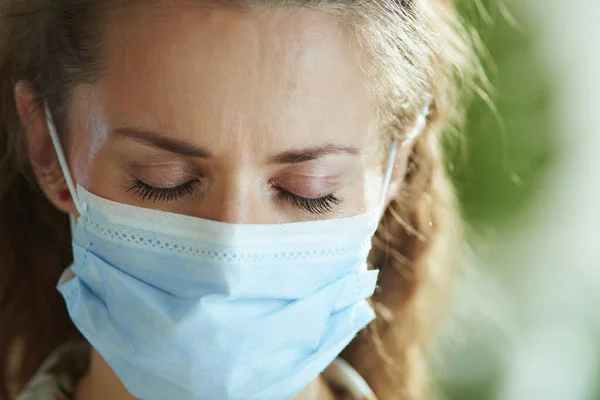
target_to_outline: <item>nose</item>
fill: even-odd
[[[198,215],[202,218],[225,223],[246,224],[261,224],[273,222],[273,211],[268,194],[265,189],[261,188],[256,179],[251,177],[246,174],[239,174],[222,180],[220,184],[215,185],[209,192],[204,200],[199,205]]]

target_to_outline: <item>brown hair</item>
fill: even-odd
[[[238,6],[298,6],[324,10],[338,16],[342,24],[350,30],[367,53],[377,95],[382,101],[383,130],[390,138],[399,137],[425,105],[424,92],[433,97],[427,128],[416,142],[402,189],[387,209],[375,238],[370,262],[381,269],[377,292],[372,299],[378,318],[355,339],[342,354],[367,380],[381,400],[403,399],[420,400],[426,398],[428,383],[425,358],[425,344],[434,322],[439,321],[441,300],[447,295],[456,249],[460,248],[461,228],[454,193],[444,167],[442,139],[459,122],[462,88],[469,88],[476,61],[468,37],[450,0],[227,0]],[[57,118],[59,131],[65,132],[70,89],[83,82],[93,82],[100,72],[101,32],[94,32],[100,21],[111,17],[108,7],[120,8],[135,2],[131,0],[4,0],[0,9],[0,327],[0,399],[9,396],[9,382],[21,387],[53,349],[77,334],[55,287],[60,273],[70,261],[70,239],[67,217],[55,209],[33,181],[22,125],[15,110],[14,85],[19,80],[30,80],[38,91],[40,104],[47,101]]]

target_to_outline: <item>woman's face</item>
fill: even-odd
[[[172,4],[123,15],[106,27],[104,76],[92,85],[79,86],[72,97],[68,153],[75,181],[93,193],[115,201],[226,222],[245,223],[278,223],[350,216],[376,208],[382,184],[382,149],[373,106],[367,96],[368,79],[357,61],[358,49],[334,19],[324,13],[293,10],[249,12],[222,7],[176,6]]]

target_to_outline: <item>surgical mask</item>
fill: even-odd
[[[74,263],[64,272],[58,287],[66,302],[71,319],[91,345],[100,353],[132,395],[145,400],[186,399],[280,400],[292,397],[319,375],[375,316],[366,300],[375,290],[378,271],[367,269],[366,261],[381,213],[384,196],[390,180],[397,144],[392,149],[381,195],[381,206],[371,212],[350,218],[270,225],[224,223],[117,203],[94,195],[73,183],[50,114],[46,108],[49,129],[66,180],[80,215],[73,236]],[[420,130],[425,121],[422,117],[415,128]]]

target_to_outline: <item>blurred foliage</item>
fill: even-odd
[[[548,106],[551,90],[550,81],[537,54],[532,34],[528,30],[524,15],[500,0],[458,0],[458,6],[467,22],[472,25],[482,41],[487,54],[482,54],[482,62],[493,89],[487,101],[479,96],[475,98],[468,112],[468,120],[464,151],[454,151],[450,167],[467,220],[479,233],[484,232],[492,227],[496,229],[519,215],[535,197],[545,171],[555,154],[554,133],[548,117]]]
[[[485,91],[489,97],[476,96],[468,111],[464,145],[449,144],[450,157],[449,170],[457,188],[465,217],[477,236],[492,237],[504,226],[519,218],[535,200],[549,167],[558,154],[556,135],[549,117],[549,105],[552,93],[552,84],[542,62],[532,33],[527,30],[526,14],[516,8],[522,5],[515,1],[512,5],[501,0],[456,0],[462,14],[480,38],[484,47],[482,61],[492,89]],[[486,333],[470,326],[468,342],[452,360],[453,365],[447,367],[451,373],[441,376],[443,396],[450,400],[482,400],[493,399],[505,367],[501,358],[502,349],[492,333]]]

